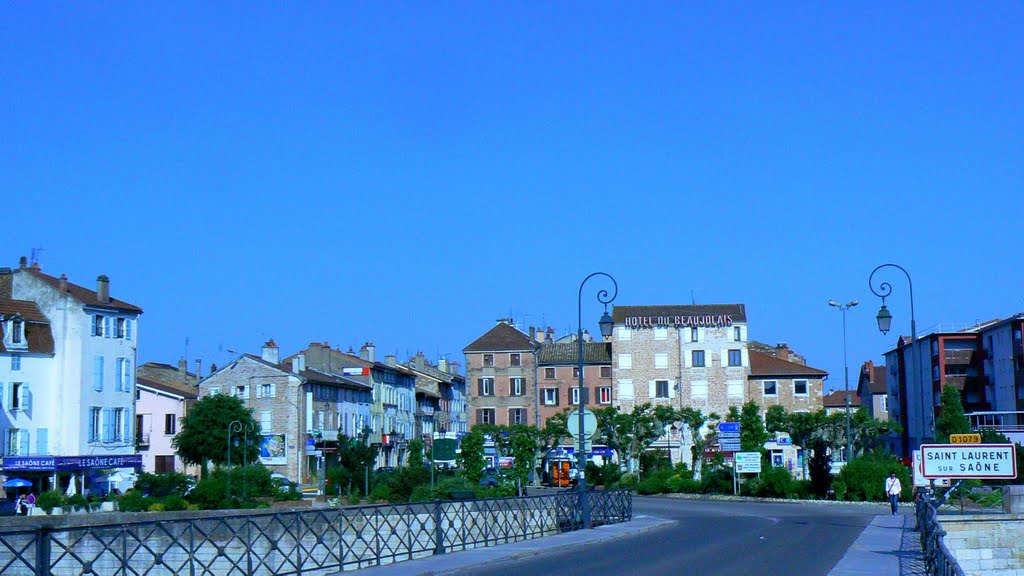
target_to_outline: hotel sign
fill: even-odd
[[[628,316],[624,318],[624,325],[632,328],[655,327],[714,327],[731,326],[734,322],[731,314],[726,315],[681,315],[673,316]]]
[[[946,444],[942,445],[921,445],[922,475],[926,478],[949,478],[1012,479],[1017,477],[1015,448],[1013,444]]]

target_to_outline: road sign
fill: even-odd
[[[583,409],[585,438],[590,438],[597,432],[597,419],[595,414],[589,409]],[[569,432],[574,438],[579,439],[579,410],[574,410],[568,414],[567,421],[567,427]]]
[[[937,444],[935,445],[921,445],[921,453],[923,474],[924,478],[966,478],[989,479],[1012,479],[1017,477],[1015,444]]]
[[[717,428],[720,436],[724,433],[732,433],[739,434],[740,430],[740,422],[719,422]]]
[[[761,473],[761,454],[758,452],[739,452],[735,454],[735,469],[737,473]]]
[[[741,449],[741,445],[738,441],[734,443],[732,442],[721,442],[720,440],[719,450],[723,452],[737,452]]]
[[[977,433],[971,433],[967,434],[951,434],[949,440],[951,444],[977,444],[981,443],[981,435]]]
[[[929,480],[923,476],[923,470],[920,450],[914,450],[912,453],[913,486],[918,487],[925,487],[929,486]],[[935,486],[940,487],[949,487],[951,483],[950,478],[940,478],[938,479],[931,479]]]

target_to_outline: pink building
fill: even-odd
[[[196,475],[197,469],[188,468],[172,448],[172,440],[179,430],[189,404],[197,399],[198,393],[196,374],[187,372],[183,359],[177,368],[170,365],[150,362],[139,366],[137,373],[136,412],[136,442],[137,452],[142,455],[142,471],[152,473],[170,472],[175,471]]]

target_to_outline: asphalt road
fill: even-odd
[[[573,550],[515,562],[497,563],[486,568],[474,569],[473,573],[487,576],[604,575],[642,574],[655,575],[824,575],[835,565],[881,507],[747,502],[720,502],[659,498],[633,497],[634,513],[672,519],[677,523],[639,536],[610,541],[597,549]]]

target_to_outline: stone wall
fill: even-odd
[[[964,571],[967,575],[1004,576],[1024,576],[1024,514],[986,514],[982,515],[943,515],[939,517],[940,524],[947,533],[944,539],[946,545]]]

